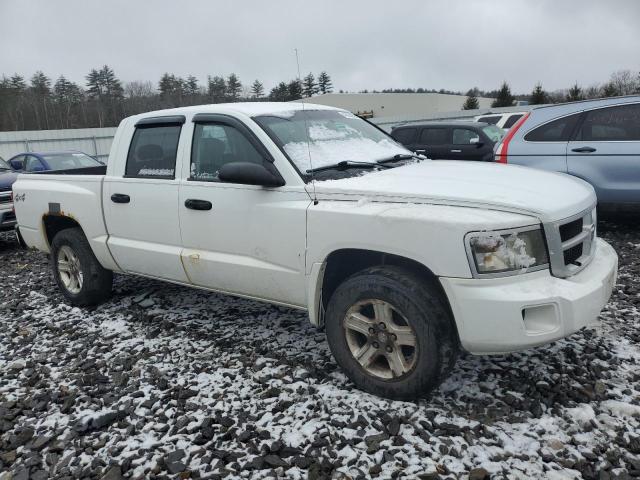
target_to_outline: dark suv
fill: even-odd
[[[494,145],[501,140],[505,134],[504,130],[496,126],[478,122],[456,121],[449,122],[433,122],[418,124],[414,124],[397,127],[392,130],[391,135],[394,139],[416,153],[423,154],[434,160],[442,159],[461,160],[494,161]]]

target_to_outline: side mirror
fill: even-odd
[[[484,142],[481,141],[479,137],[473,137],[475,138],[471,138],[469,142],[472,144],[476,145],[477,148],[484,146]]]
[[[15,170],[23,170],[24,168],[24,162],[21,160],[14,159],[16,160],[10,160],[10,166]]]
[[[279,187],[285,184],[284,180],[278,175],[271,172],[263,165],[247,162],[232,162],[221,167],[218,173],[218,178],[224,182],[251,185],[255,185],[267,187]]]

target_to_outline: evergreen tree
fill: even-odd
[[[219,76],[210,77],[209,75],[208,80],[208,94],[210,98],[213,103],[219,103],[225,101],[227,89],[226,83],[223,77]]]
[[[513,105],[515,98],[511,93],[510,88],[505,80],[502,85],[497,94],[496,99],[492,103],[491,107],[508,107]]]
[[[287,86],[288,97],[288,101],[302,99],[303,88],[302,83],[297,79],[296,79],[289,82]]]
[[[199,87],[197,78],[193,75],[189,75],[184,83],[184,91],[185,95],[192,96],[196,96],[199,92]]]
[[[567,102],[572,102],[579,101],[584,99],[584,97],[582,93],[582,89],[579,87],[577,83],[575,83],[569,90],[566,99]]]
[[[120,81],[115,75],[114,71],[105,64],[101,70],[92,69],[86,78],[87,82],[87,95],[91,98],[96,98],[100,99],[106,97],[109,99],[119,99],[123,98],[123,89]]]
[[[323,70],[318,77],[318,89],[321,94],[332,93],[333,89],[332,83],[329,75]]]
[[[10,89],[11,89],[13,94],[23,94],[26,89],[26,84],[24,79],[25,78],[18,74],[14,74],[9,80],[8,84]]]
[[[472,88],[467,93],[467,98],[464,103],[462,107],[463,110],[472,110],[479,109],[478,92],[478,88]]]
[[[235,73],[231,73],[228,77],[227,82],[227,88],[226,92],[228,96],[231,101],[236,101],[239,99],[242,88],[242,85],[239,79]]]
[[[548,102],[548,97],[547,93],[543,90],[542,86],[539,82],[534,88],[530,96],[529,101],[530,105],[535,105],[544,104]]]
[[[38,96],[43,97],[49,96],[51,93],[51,80],[41,71],[37,71],[32,77],[30,81],[31,85],[31,91]]]
[[[604,85],[602,89],[602,93],[603,97],[612,97],[620,95],[615,86],[612,82],[609,82]]]
[[[260,81],[256,79],[253,83],[251,87],[251,93],[253,97],[257,99],[262,97],[264,94],[264,89],[263,85]]]
[[[269,95],[269,99],[273,101],[278,101],[283,102],[289,100],[289,91],[288,86],[285,82],[281,82],[271,90]]]
[[[172,74],[165,73],[161,78],[159,84],[159,90],[162,98],[167,99],[181,99],[184,94],[186,90],[186,84],[185,80]]]
[[[309,73],[308,75],[304,77],[303,84],[303,95],[306,97],[310,97],[318,93],[319,90],[317,85],[313,74]]]
[[[78,103],[82,100],[82,91],[78,85],[67,80],[64,76],[60,76],[55,83],[53,89],[53,95],[56,102],[73,104]]]

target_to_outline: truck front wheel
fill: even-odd
[[[326,330],[328,342],[336,361],[358,388],[371,393],[393,399],[412,399],[423,396],[438,386],[453,367],[458,353],[457,338],[453,329],[449,311],[443,305],[441,294],[434,288],[416,276],[400,268],[389,266],[381,266],[367,269],[355,274],[342,283],[331,296],[326,313]]]
[[[96,258],[81,228],[71,228],[63,230],[56,234],[51,244],[51,252],[50,259],[52,271],[56,282],[64,297],[72,304],[78,306],[96,305],[108,299],[111,294],[113,277],[112,272],[103,268]]]

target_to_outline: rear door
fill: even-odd
[[[640,204],[640,103],[635,103],[594,109],[584,113],[580,124],[573,139],[568,143],[567,154],[567,164],[569,173],[586,180],[594,186],[600,203],[611,204]]]
[[[180,182],[176,164],[178,150],[188,139],[179,142],[185,119],[182,115],[142,119],[137,123],[132,137],[120,153],[127,156],[126,161],[121,163],[114,175],[105,177],[103,199],[105,219],[109,234],[108,245],[118,265],[125,271],[186,283],[187,279],[180,258],[181,244],[178,204]]]
[[[560,117],[542,124],[526,132],[521,140],[510,141],[508,153],[508,163],[523,165],[535,168],[567,173],[567,148],[568,142],[575,130],[581,115],[580,112],[565,116]],[[527,127],[526,121],[523,127]]]
[[[399,127],[401,128],[394,129],[391,133],[391,135],[395,140],[403,145],[410,150],[414,151],[416,147],[417,135],[418,127]]]
[[[415,151],[418,153],[424,154],[430,159],[434,160],[451,158],[451,128],[444,126],[435,126],[431,127],[426,127],[422,128],[417,141]]]

